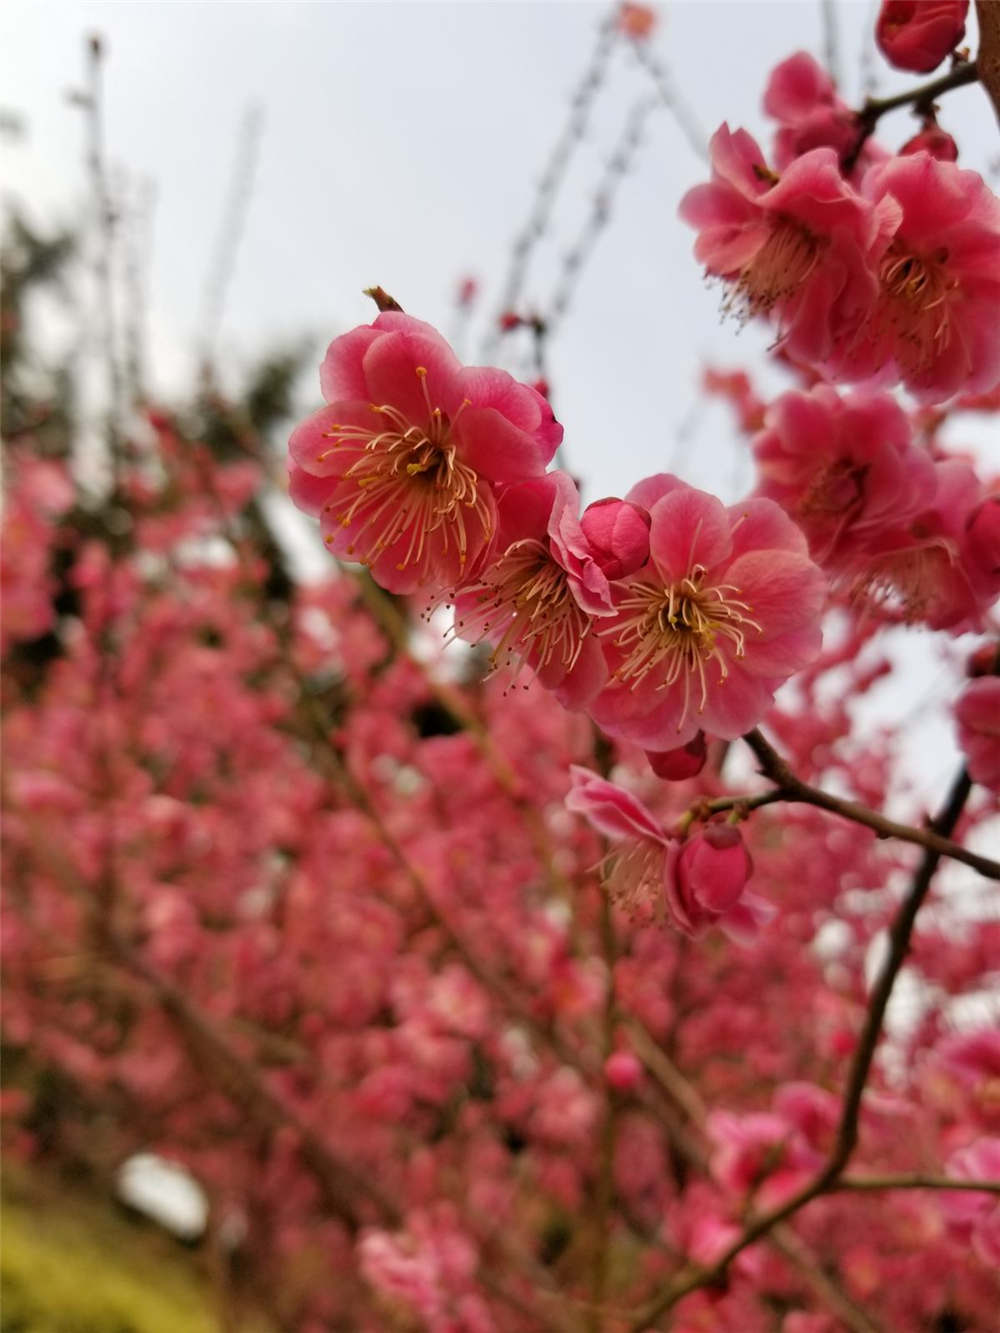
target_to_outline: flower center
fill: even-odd
[[[665,848],[650,841],[642,840],[610,853],[604,863],[607,890],[612,903],[634,920],[639,917],[644,919],[662,909]]]
[[[853,596],[890,615],[895,614],[910,623],[921,619],[930,612],[939,601],[950,569],[954,563],[954,556],[946,541],[939,539],[921,545],[887,553],[877,557],[867,572],[857,580],[852,591]]]
[[[795,294],[816,267],[821,253],[821,241],[801,224],[791,219],[778,216],[773,219],[768,238],[738,276],[735,284],[723,301],[723,314],[733,314],[743,322],[756,315],[769,313],[776,305]]]
[[[899,241],[894,241],[887,251],[880,265],[881,294],[879,304],[879,315],[885,331],[891,332],[898,341],[896,356],[911,374],[925,369],[948,348],[952,338],[950,295],[958,286],[945,267],[949,252],[942,248],[929,257],[919,256],[905,249]]]
[[[465,607],[457,625],[458,630],[475,632],[481,639],[502,632],[489,660],[492,670],[504,667],[516,669],[526,664],[537,670],[560,663],[567,673],[575,666],[591,626],[590,619],[573,597],[565,571],[553,560],[545,543],[532,538],[514,542],[490,569],[482,581],[468,589],[480,605],[470,613]]]
[[[335,424],[325,433],[333,442],[328,453],[344,446],[358,455],[343,474],[343,482],[354,482],[354,490],[342,486],[328,508],[343,527],[354,529],[347,554],[362,551],[362,563],[368,564],[395,544],[401,543],[396,568],[402,570],[416,564],[424,581],[432,579],[438,558],[454,548],[460,568],[465,568],[473,535],[476,550],[493,535],[494,509],[482,492],[477,472],[459,459],[451,435],[454,422],[429,400],[425,367],[416,367],[428,409],[428,424],[415,426],[393,405],[370,403],[371,412],[379,419],[370,427]],[[469,402],[465,399],[454,421]]]
[[[761,628],[748,614],[753,609],[739,598],[740,590],[733,585],[705,585],[706,568],[696,564],[689,574],[666,589],[641,580],[627,585],[626,595],[617,603],[620,614],[614,623],[597,631],[608,637],[624,657],[612,677],[633,689],[654,672],[658,677],[656,690],[663,691],[683,681],[683,706],[678,725],[678,731],[686,720],[692,697],[692,684],[696,684],[699,713],[705,709],[708,691],[707,665],[714,660],[719,668],[719,685],[728,678],[728,657],[742,658],[745,654],[745,638],[748,628],[760,632]]]

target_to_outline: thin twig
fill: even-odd
[[[856,115],[859,127],[857,139],[842,161],[842,169],[847,173],[856,165],[862,149],[882,116],[900,107],[911,106],[917,111],[929,112],[938,96],[953,89],[977,82],[980,76],[976,62],[960,61],[946,74],[926,83],[898,94],[880,99],[868,98]]]
[[[868,1191],[887,1191],[916,1189],[953,1190],[1000,1194],[1000,1180],[983,1180],[961,1179],[919,1174],[912,1175],[850,1176],[841,1177],[831,1186],[831,1190]]]
[[[811,804],[871,829],[881,838],[893,838],[911,843],[968,865],[989,879],[1000,880],[1000,863],[971,851],[943,835],[935,822],[923,829],[897,822],[857,802],[838,797],[806,783],[795,775],[788,765],[757,728],[743,737],[758,759],[763,774],[776,784],[778,791],[769,793],[770,801],[751,797],[750,808],[778,800],[794,803]],[[715,809],[724,809],[728,797],[709,804]],[[737,805],[740,798],[734,798],[731,803]]]
[[[518,306],[532,252],[546,230],[554,203],[574,150],[583,137],[594,101],[604,81],[609,60],[619,35],[616,5],[600,23],[592,56],[571,99],[569,117],[553,148],[548,162],[538,183],[528,219],[513,242],[507,274],[495,315],[482,348],[483,357],[488,362],[494,361],[500,333],[500,317]]]

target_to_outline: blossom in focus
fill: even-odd
[[[628,498],[648,509],[651,517],[649,562],[631,576],[614,583],[615,614],[596,626],[608,660],[610,680],[591,706],[592,716],[608,733],[654,751],[681,748],[701,730],[731,740],[756,725],[779,685],[814,657],[821,643],[820,618],[828,586],[822,573],[808,557],[804,536],[773,501],[754,499],[726,509],[718,499],[662,473],[638,484]]]
[[[504,489],[499,501],[496,554],[476,582],[461,586],[454,600],[456,633],[471,642],[487,641],[493,644],[492,667],[529,668],[566,706],[581,707],[601,688],[607,674],[601,647],[592,634],[592,616],[610,615],[613,605],[608,580],[592,555],[578,517],[578,493],[567,474],[558,471]]]
[[[927,73],[935,69],[957,46],[964,36],[969,0],[883,0],[875,31],[876,42],[888,62],[896,68],[918,73]]]
[[[665,907],[668,920],[679,932],[691,936],[701,934],[709,925],[718,924],[737,941],[747,941],[773,914],[769,903],[743,892],[753,866],[738,830],[712,825],[683,843],[669,835],[643,803],[631,793],[575,764],[571,769],[571,787],[566,799],[567,808],[587,818],[594,828],[620,846],[610,863],[608,890],[615,902],[630,911],[645,913]]]
[[[866,319],[838,344],[822,368],[836,378],[881,383],[899,379],[921,402],[939,402],[959,392],[989,392],[1000,377],[1000,202],[979,175],[922,152],[894,158],[866,173],[861,191],[877,210],[893,204],[900,218],[887,245],[875,256],[879,293]]]
[[[768,408],[764,429],[752,442],[759,475],[757,493],[780,504],[807,536],[812,558],[833,572],[850,568],[872,534],[915,517],[933,498],[937,482],[930,454],[913,444],[907,416],[892,396],[857,393],[844,398],[825,384],[806,392],[794,390],[781,396]]]
[[[1000,676],[984,676],[974,680],[967,685],[955,707],[960,746],[965,754],[970,777],[975,781],[1000,792]]]
[[[672,919],[683,933],[694,936],[716,921],[734,938],[740,941],[752,939],[759,927],[771,919],[774,910],[765,901],[743,891],[753,872],[753,862],[738,827],[716,823],[708,825],[679,845],[673,844],[668,861],[664,887]]]
[[[588,505],[581,518],[581,528],[591,550],[593,559],[609,580],[624,578],[646,563],[648,556],[650,519],[647,511],[638,506],[616,498],[607,498]]]
[[[443,592],[471,576],[491,544],[496,528],[496,487],[541,474],[563,436],[547,402],[537,393],[500,370],[461,367],[447,343],[429,325],[398,312],[388,312],[332,341],[321,368],[321,385],[328,405],[297,427],[290,440],[290,494],[301,508],[320,516],[324,539],[334,554],[368,565],[376,581],[394,593]]]
[[[832,148],[816,148],[793,160],[779,177],[771,170],[755,140],[743,130],[732,132],[724,124],[711,140],[712,181],[689,190],[680,203],[680,216],[699,231],[694,253],[710,274],[724,279],[729,286],[723,309],[744,317],[771,316],[778,325],[780,346],[792,358],[814,363],[830,359],[836,346],[850,339],[870,311],[879,291],[873,257],[883,252],[899,220],[899,205],[889,197],[873,202],[858,195],[841,176],[837,154]]]

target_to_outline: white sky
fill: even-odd
[[[152,383],[167,390],[188,383],[206,282],[233,162],[238,129],[249,103],[261,104],[265,116],[256,176],[223,325],[220,351],[238,364],[282,338],[312,331],[318,344],[375,313],[360,289],[379,281],[411,312],[451,332],[451,296],[460,275],[474,273],[484,282],[484,312],[496,302],[512,238],[527,215],[534,187],[594,41],[601,6],[552,3],[67,3],[63,0],[7,0],[0,13],[0,102],[26,120],[27,136],[6,148],[5,191],[27,203],[39,220],[72,219],[87,202],[82,118],[64,94],[82,81],[84,33],[99,31],[105,39],[106,139],[110,164],[156,186],[148,317]],[[553,392],[572,470],[584,479],[589,498],[622,491],[646,473],[676,467],[692,481],[732,499],[750,480],[723,409],[704,412],[687,448],[676,452],[675,435],[696,401],[698,372],[705,358],[732,366],[757,354],[767,335],[718,320],[718,291],[706,287],[691,257],[691,232],[675,218],[680,195],[706,174],[667,110],[657,110],[551,354]],[[708,133],[724,118],[768,136],[758,105],[768,72],[780,58],[803,46],[819,56],[823,42],[820,0],[785,3],[689,3],[664,6],[653,46]],[[561,256],[582,225],[599,176],[634,101],[652,86],[625,49],[620,50],[557,209],[555,235],[539,251],[528,293],[544,309]],[[981,168],[997,149],[992,111],[978,87],[949,94],[941,121],[961,131],[964,164]],[[837,9],[846,97],[855,100],[860,79],[859,54],[872,7],[842,0]],[[883,121],[886,142],[898,145],[911,130],[905,111]],[[882,91],[907,83],[874,59]]]
[[[284,338],[311,332],[318,344],[375,314],[361,288],[380,282],[412,313],[452,331],[454,286],[468,272],[482,280],[484,312],[494,309],[510,249],[590,51],[605,7],[578,3],[94,3],[64,0],[7,0],[0,12],[0,105],[25,119],[26,136],[5,146],[4,190],[42,224],[74,220],[88,207],[82,118],[64,94],[82,83],[84,35],[97,30],[105,40],[106,143],[111,166],[155,187],[147,321],[151,382],[163,392],[190,387],[205,287],[233,164],[238,130],[249,104],[261,105],[265,117],[258,164],[219,344],[223,364],[239,367]],[[549,358],[555,406],[566,429],[567,466],[584,482],[585,500],[623,491],[649,472],[672,470],[732,501],[750,485],[750,465],[724,408],[701,408],[681,444],[677,432],[697,404],[699,371],[706,360],[730,367],[760,360],[767,333],[719,321],[719,291],[706,287],[691,254],[692,234],[675,216],[682,192],[708,175],[667,110],[658,108]],[[821,1],[665,4],[652,45],[708,134],[725,118],[771,142],[759,105],[768,72],[797,48],[822,54]],[[527,296],[545,310],[561,256],[582,227],[597,181],[631,107],[652,85],[624,47],[618,52],[556,210],[554,232],[536,254]],[[873,3],[842,0],[836,5],[844,97],[858,104],[864,47],[880,94],[909,85],[872,51]],[[960,139],[963,165],[996,172],[996,123],[984,93],[974,86],[947,95],[940,121]],[[879,137],[895,148],[914,132],[914,122],[901,111],[883,120]],[[930,677],[925,670],[914,681],[918,700]],[[316,379],[301,407],[320,401]],[[479,335],[464,350],[475,361]]]

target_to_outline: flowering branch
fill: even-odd
[[[745,734],[744,739],[759,761],[762,773],[777,785],[778,791],[765,794],[767,798],[733,798],[728,808],[737,807],[744,802],[751,809],[776,800],[813,805],[870,828],[881,838],[894,838],[921,846],[927,851],[965,863],[989,879],[1000,880],[1000,863],[970,851],[943,835],[936,822],[925,828],[918,828],[897,822],[857,802],[838,797],[804,782],[794,774],[786,762],[757,729]],[[725,803],[730,797],[709,803],[713,811],[727,808]]]
[[[888,112],[910,104],[917,113],[929,113],[938,96],[953,89],[977,82],[980,78],[977,62],[961,61],[956,63],[948,73],[926,83],[886,98],[868,98],[861,109],[856,113],[859,125],[858,138],[844,159],[842,165],[845,172],[850,171],[857,162],[864,144],[873,132],[879,119]]]
[[[843,1101],[838,1131],[828,1161],[816,1177],[782,1204],[754,1220],[712,1265],[688,1269],[646,1303],[630,1326],[632,1333],[643,1333],[650,1323],[692,1291],[719,1282],[733,1260],[743,1251],[820,1195],[834,1191],[856,1145],[861,1102],[891,994],[907,953],[915,922],[943,853],[928,846],[890,930],[889,949],[873,989],[864,1027],[853,1061]],[[970,793],[972,783],[964,767],[954,782],[942,809],[932,824],[933,831],[944,838],[954,830]]]

